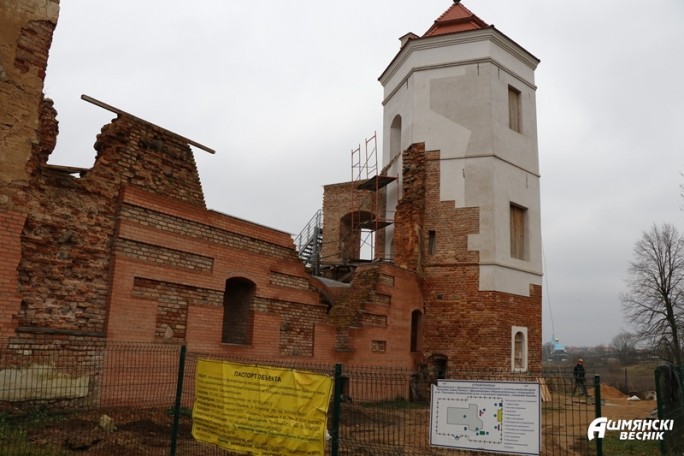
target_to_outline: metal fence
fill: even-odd
[[[684,366],[665,365],[657,368],[655,373],[658,419],[665,420],[673,420],[673,429],[669,432],[664,433],[665,439],[661,441],[661,453],[663,456],[670,455],[679,455],[684,454]]]
[[[90,456],[125,455],[234,455],[229,452],[195,441],[191,435],[195,372],[198,358],[226,359],[219,355],[191,352],[174,345],[109,344],[105,347],[79,350],[44,350],[38,358],[30,349],[0,353],[0,455],[34,456],[86,454]],[[229,361],[291,368],[321,373],[335,377],[335,392],[329,414],[328,425],[333,438],[326,448],[326,455],[355,455],[428,456],[465,454],[458,450],[430,447],[429,442],[430,407],[427,390],[436,379],[433,372],[396,369],[325,365],[233,358]],[[596,401],[593,394],[594,377],[588,372],[589,394],[574,392],[574,381],[569,370],[561,371],[517,374],[493,370],[459,370],[439,371],[438,378],[470,381],[531,381],[540,383],[542,393],[541,422],[541,452],[545,455],[593,455],[602,452],[596,445],[599,439],[589,442],[586,437],[587,425],[600,413],[600,399]]]

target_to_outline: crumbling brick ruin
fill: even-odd
[[[48,53],[59,10],[58,0],[21,0],[0,11],[0,268],[0,346],[35,360],[52,347],[83,349],[82,363],[90,362],[86,349],[117,341],[188,345],[192,349],[261,359],[288,358],[409,367],[432,364],[443,371],[448,364],[523,370],[539,368],[541,348],[541,286],[534,281],[536,247],[534,236],[527,246],[530,265],[492,255],[486,244],[491,219],[483,207],[444,193],[454,151],[436,149],[441,141],[410,136],[392,116],[386,126],[387,145],[383,175],[399,177],[393,189],[382,190],[380,205],[356,204],[366,192],[347,183],[325,186],[324,203],[325,222],[322,261],[328,268],[321,278],[311,275],[301,260],[289,234],[207,209],[192,150],[186,138],[117,109],[117,117],[97,134],[95,163],[89,170],[48,164],[58,133],[57,110],[42,94]],[[359,261],[358,234],[348,216],[353,212],[367,222],[380,213],[391,215],[394,224],[375,233],[374,261]],[[484,60],[475,74],[471,63],[454,65],[470,78],[492,77]],[[530,224],[536,223],[535,188],[520,198],[529,208]],[[498,266],[523,270],[512,282],[499,281]],[[444,15],[471,13],[456,3]],[[498,30],[478,27],[456,33],[494,33]],[[412,41],[432,38],[428,35],[403,42],[402,52],[411,52]],[[395,105],[391,94],[386,100],[388,113]],[[532,169],[525,179],[539,178]],[[472,168],[463,167],[463,180]],[[520,50],[523,60],[535,62]],[[470,186],[463,194],[472,199]]]

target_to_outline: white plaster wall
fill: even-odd
[[[515,74],[522,80],[534,86],[534,70],[538,62],[536,58],[492,27],[485,29],[413,40],[409,41],[380,77],[384,90],[384,104],[390,99],[398,88],[412,72],[433,68],[444,67],[487,61],[493,61],[510,73]]]
[[[541,253],[540,192],[539,177],[495,157],[484,157],[479,159],[467,159],[469,165],[466,169],[466,207],[480,207],[480,233],[469,236],[468,249],[480,251],[480,290],[502,291],[529,297],[529,284],[541,285],[542,263]],[[527,208],[527,257],[524,261],[510,256],[510,203]]]

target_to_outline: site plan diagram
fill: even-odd
[[[450,380],[440,380],[437,385],[432,385],[431,406],[430,441],[431,446],[532,455],[540,454],[540,391],[539,384],[534,382],[481,382]]]

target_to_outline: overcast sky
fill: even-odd
[[[61,133],[50,163],[91,167],[96,153],[92,147],[99,129],[115,115],[79,99],[84,93],[215,149],[215,155],[194,149],[208,206],[213,209],[291,233],[297,233],[322,205],[322,185],[350,180],[350,151],[382,128],[382,89],[377,79],[399,49],[399,37],[410,31],[420,35],[453,3],[449,0],[354,0],[325,2],[318,0],[211,0],[181,1],[121,0],[117,1],[63,0],[50,55],[45,91],[55,101]],[[464,0],[464,5],[542,60],[536,72],[544,258],[544,343],[554,334],[567,346],[607,344],[622,329],[629,330],[619,300],[635,240],[654,223],[670,222],[684,232],[684,201],[680,196],[684,158],[684,3],[680,0],[574,0]]]

